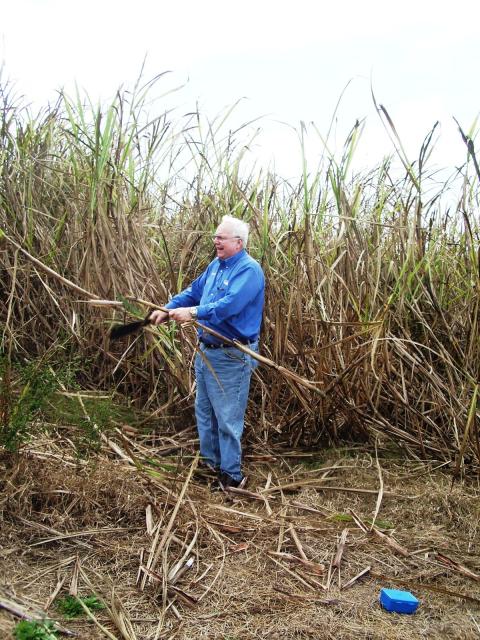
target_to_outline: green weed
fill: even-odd
[[[48,406],[45,410],[44,415],[47,420],[53,423],[71,427],[71,435],[77,456],[83,458],[99,450],[101,443],[101,436],[110,432],[116,422],[122,422],[130,424],[135,422],[134,412],[129,408],[115,403],[111,397],[104,397],[89,396],[84,394],[70,395],[54,394],[49,400]]]
[[[32,362],[22,366],[13,363],[4,355],[0,360],[0,393],[2,401],[0,432],[0,444],[10,451],[16,451],[26,441],[30,438],[33,424],[51,395],[58,386],[58,379],[51,369],[41,360]]]
[[[78,598],[70,595],[64,597],[57,600],[56,605],[60,612],[67,618],[71,619],[76,617],[85,613],[80,601],[90,610],[101,610],[105,608],[105,605],[94,595],[82,597]]]
[[[79,367],[78,359],[74,357],[59,364],[50,354],[28,363],[14,362],[4,355],[0,357],[0,445],[11,451],[16,451],[34,435],[36,425],[53,424],[72,427],[72,438],[78,457],[85,457],[100,448],[102,434],[109,431],[115,422],[121,421],[129,423],[134,422],[133,412],[127,408],[114,404],[111,398],[75,394],[80,389],[75,377]],[[72,394],[64,396],[60,389],[68,389]],[[36,427],[45,429],[44,425]]]
[[[43,621],[31,621],[23,620],[16,625],[13,631],[13,634],[16,640],[57,640],[58,636],[53,622],[47,620]]]

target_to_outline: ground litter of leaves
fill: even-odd
[[[149,442],[119,431],[116,437],[105,438],[101,452],[85,462],[76,458],[66,437],[36,439],[16,457],[0,457],[0,638],[10,639],[19,615],[47,617],[82,639],[106,638],[148,640],[163,638],[237,640],[252,639],[351,638],[390,639],[437,638],[467,639],[480,638],[480,488],[477,475],[453,483],[447,464],[403,458],[386,447],[329,449],[309,452],[252,448],[244,458],[249,482],[245,491],[211,492],[208,475],[197,469],[192,430],[184,432],[184,439]],[[381,588],[408,590],[421,601],[413,616],[387,612],[378,603]],[[96,595],[106,607],[70,620],[61,615],[56,601],[69,593],[79,596]]]

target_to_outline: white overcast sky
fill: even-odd
[[[243,97],[233,116],[233,123],[264,115],[259,124],[263,132],[251,150],[261,163],[274,161],[276,170],[286,178],[301,171],[300,148],[294,130],[301,121],[314,122],[319,132],[325,136],[342,90],[348,85],[340,105],[331,145],[338,153],[355,120],[366,118],[365,130],[357,154],[357,163],[371,168],[393,149],[374,109],[371,93],[389,110],[412,161],[418,153],[423,139],[437,119],[442,124],[434,164],[453,167],[465,159],[465,149],[451,116],[455,116],[465,130],[469,130],[480,111],[480,1],[405,0],[397,2],[373,0],[338,0],[334,1],[280,0],[185,0],[177,2],[158,0],[0,0],[0,60],[4,63],[3,76],[15,82],[16,90],[37,106],[54,100],[57,88],[73,89],[75,82],[93,98],[109,99],[120,85],[133,86],[146,55],[146,79],[168,69],[172,73],[160,83],[165,90],[180,85],[186,85],[167,100],[178,107],[179,116],[197,105],[211,118]],[[309,159],[313,162],[322,150],[320,140],[312,128],[308,136]]]

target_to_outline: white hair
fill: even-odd
[[[245,248],[248,242],[249,232],[249,225],[241,219],[228,215],[223,215],[221,223],[224,224],[228,224],[231,229],[233,234],[241,239]]]

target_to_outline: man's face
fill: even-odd
[[[243,247],[243,243],[241,239],[235,236],[230,226],[231,225],[221,223],[217,229],[214,236],[214,243],[218,259],[227,259],[241,251]]]

